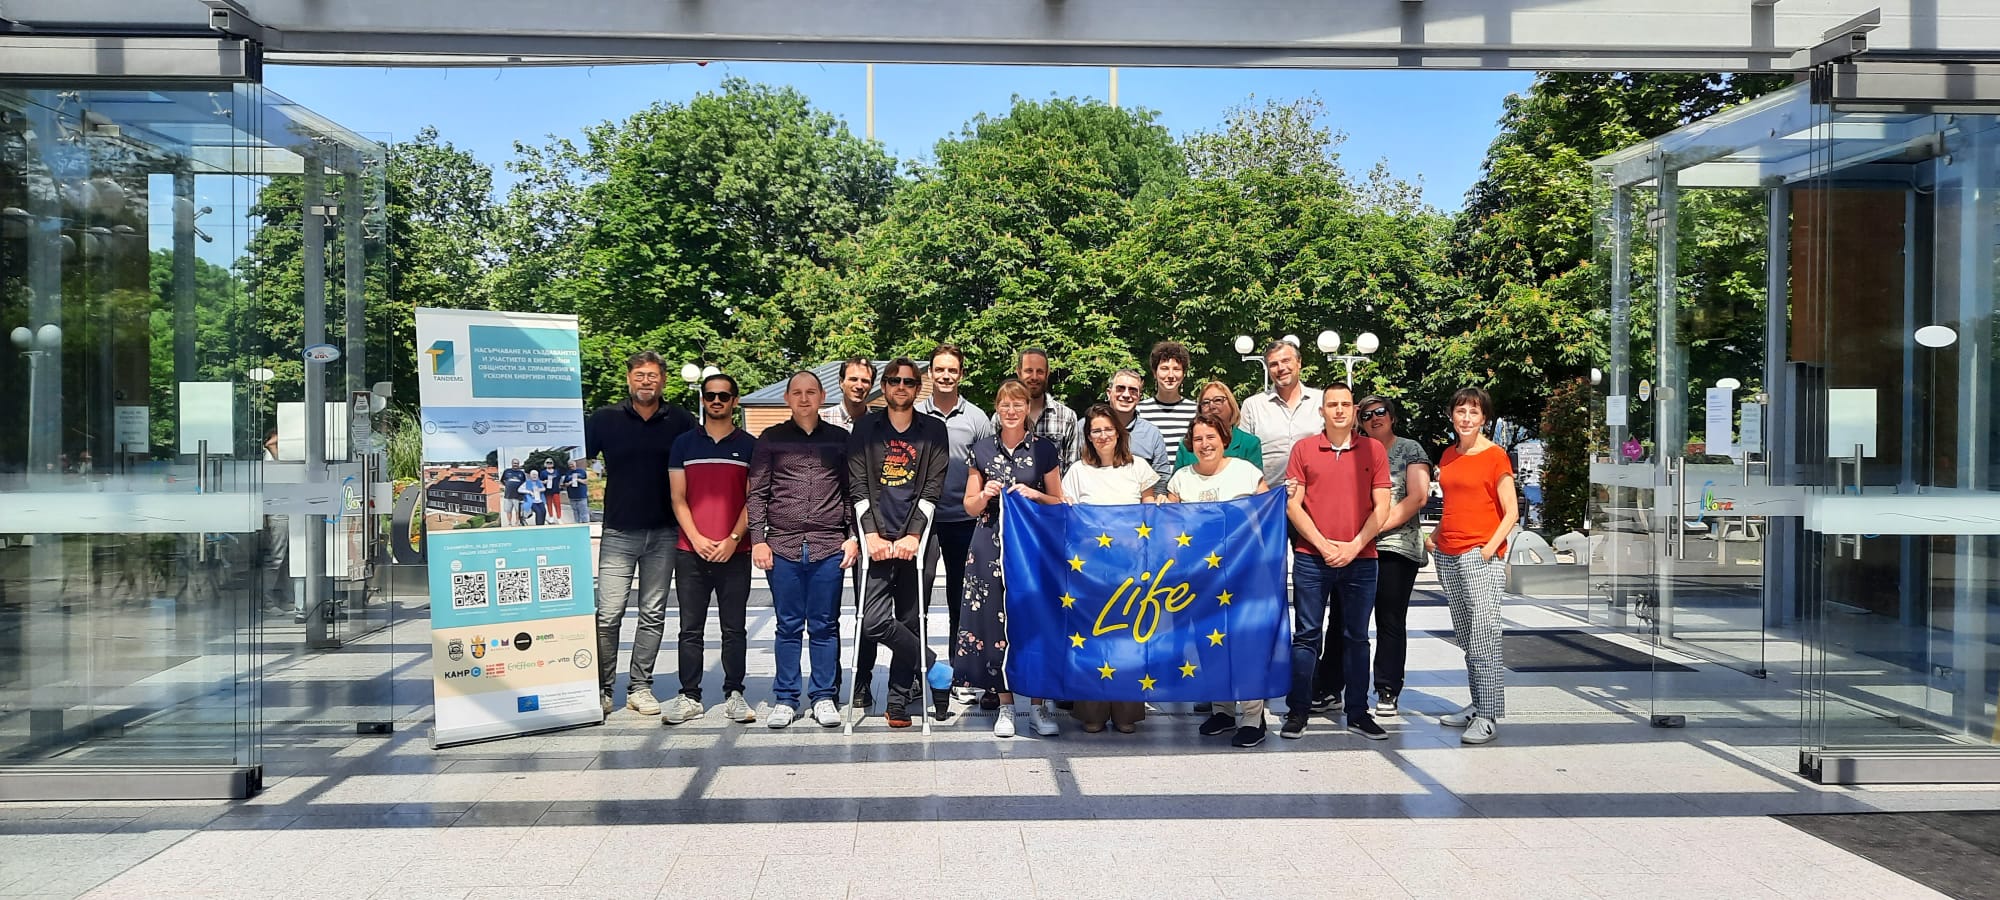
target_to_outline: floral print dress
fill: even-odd
[[[1003,691],[1007,690],[1005,670],[1007,643],[1006,599],[1002,559],[1001,499],[995,497],[975,523],[958,633],[954,637],[953,649],[955,680],[960,685]],[[998,483],[1005,489],[1022,482],[1039,489],[1048,473],[1059,469],[1059,457],[1053,442],[1031,435],[1015,448],[1003,448],[997,434],[976,440],[971,450],[968,466],[979,472],[986,483]]]

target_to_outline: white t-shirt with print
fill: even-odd
[[[1200,475],[1192,464],[1175,471],[1168,484],[1168,490],[1185,502],[1204,502],[1237,499],[1255,494],[1264,474],[1259,467],[1241,459],[1225,458],[1223,467],[1213,476]]]

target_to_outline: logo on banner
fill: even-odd
[[[582,669],[588,668],[592,662],[592,654],[587,650],[577,650],[571,658],[573,663],[577,668]]]
[[[526,433],[548,433],[548,426],[546,422],[532,421],[526,423]]]
[[[472,638],[471,645],[472,656],[476,659],[484,658],[487,647],[485,639],[481,635],[476,635]]]
[[[526,695],[517,698],[517,712],[526,713],[524,712],[539,711],[539,695]]]
[[[516,635],[512,642],[513,649],[520,651],[525,651],[529,649],[533,642],[532,636],[526,632],[521,632]]]
[[[431,372],[432,376],[456,376],[456,356],[453,342],[449,340],[437,340],[424,353],[430,357]]]
[[[447,656],[453,661],[458,661],[462,659],[465,653],[465,647],[463,639],[453,638],[448,642],[447,649]]]
[[[476,434],[483,435],[487,434],[491,429],[490,423],[485,420],[475,420],[472,425],[472,429]]]
[[[483,676],[483,668],[480,666],[473,666],[470,671],[470,676],[474,678],[479,678]]]

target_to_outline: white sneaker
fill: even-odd
[[[1468,705],[1457,712],[1440,716],[1439,721],[1441,725],[1452,727],[1467,727],[1477,716],[1476,706]]]
[[[1016,713],[1012,705],[1003,705],[997,710],[998,714],[993,731],[994,736],[998,738],[1012,738],[1016,733],[1015,723]]]
[[[662,713],[663,723],[670,725],[677,725],[701,717],[705,714],[705,708],[701,702],[684,694],[680,694],[666,704]]]
[[[627,708],[645,716],[659,715],[661,711],[661,705],[648,687],[637,687],[628,692]]]
[[[812,718],[823,727],[836,727],[842,724],[841,710],[831,699],[823,699],[815,702],[812,708]]]
[[[754,710],[748,703],[741,691],[733,691],[728,694],[723,710],[724,716],[732,721],[743,723],[755,721],[756,715]]]
[[[1046,705],[1037,704],[1030,707],[1030,717],[1031,723],[1037,735],[1044,737],[1050,737],[1058,735],[1060,731],[1059,727],[1053,714]]]
[[[793,706],[782,704],[778,704],[771,709],[767,724],[770,729],[783,729],[793,722],[796,717],[796,712]]]
[[[1474,716],[1461,737],[1461,742],[1465,744],[1482,744],[1492,741],[1497,735],[1497,724],[1494,719],[1482,716]]]

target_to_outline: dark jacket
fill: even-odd
[[[869,413],[856,423],[848,444],[849,506],[868,501],[868,509],[857,524],[860,533],[876,533],[892,540],[906,535],[919,537],[929,523],[916,502],[924,499],[936,503],[941,496],[949,459],[949,434],[944,421],[913,411],[911,428],[898,436],[889,423],[887,410]],[[901,506],[881,481],[888,441],[893,436],[911,443],[915,456],[905,464],[914,482],[914,493],[901,523],[895,522]]]

